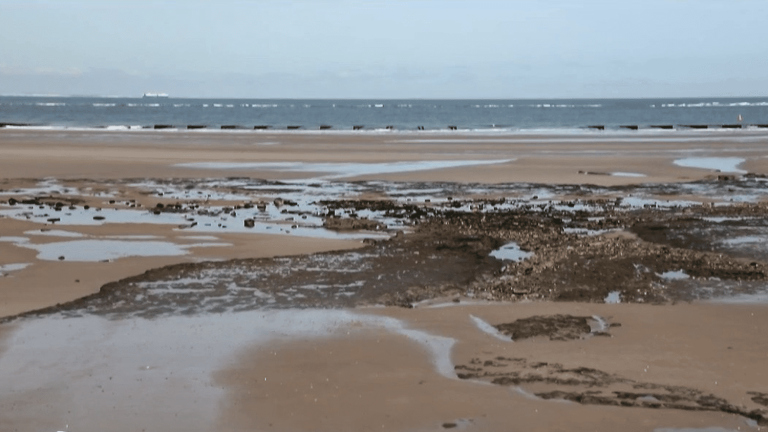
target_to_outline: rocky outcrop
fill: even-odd
[[[343,218],[331,217],[325,219],[324,227],[328,229],[340,231],[353,230],[364,230],[377,231],[385,229],[387,227],[377,221],[361,218]]]

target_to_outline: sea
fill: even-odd
[[[610,132],[637,133],[659,131],[700,131],[768,128],[768,97],[732,98],[586,99],[507,100],[345,99],[205,99],[162,97],[96,97],[0,96],[0,127],[44,129],[105,129],[119,131],[158,129],[175,130],[262,131],[319,131],[369,133],[395,133],[403,131],[446,132],[457,131],[486,133],[557,133]]]

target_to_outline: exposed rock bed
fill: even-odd
[[[721,397],[692,388],[636,381],[595,369],[584,367],[567,368],[560,364],[543,362],[532,362],[523,358],[491,357],[486,358],[475,357],[467,365],[457,365],[455,369],[460,379],[487,381],[500,386],[515,386],[524,385],[535,388],[534,394],[543,399],[559,399],[585,404],[630,407],[675,409],[694,411],[718,411],[740,415],[754,420],[760,425],[768,425],[768,410],[753,406],[736,405]],[[756,404],[765,405],[753,398]],[[749,393],[763,395],[753,392]]]
[[[532,204],[524,199],[513,204],[504,199],[451,199],[440,205],[384,200],[324,201],[329,216],[339,228],[371,228],[376,219],[357,217],[358,213],[375,211],[409,230],[409,234],[389,229],[393,236],[387,240],[367,240],[367,245],[355,251],[323,253],[305,256],[185,264],[169,266],[105,285],[98,294],[39,312],[66,311],[74,313],[161,315],[245,310],[268,307],[350,307],[375,304],[410,306],[421,300],[449,295],[508,301],[537,300],[604,302],[611,293],[625,303],[666,303],[722,295],[746,294],[765,291],[768,269],[762,255],[724,243],[711,235],[722,231],[722,222],[730,228],[764,235],[767,225],[768,203],[709,206],[619,208],[620,199],[595,199]],[[534,256],[522,261],[502,261],[488,255],[511,240]],[[686,278],[671,281],[662,275],[669,271],[682,272]],[[683,233],[686,240],[659,234],[667,231]]]

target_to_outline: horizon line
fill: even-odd
[[[434,100],[638,100],[661,99],[701,99],[705,98],[722,99],[751,98],[768,98],[768,94],[764,95],[752,96],[739,95],[733,96],[654,96],[632,97],[524,97],[520,98],[510,97],[458,97],[454,98],[448,97],[401,97],[397,98],[393,97],[245,97],[211,96],[203,97],[193,96],[150,97],[146,99],[219,99],[242,100],[421,100],[425,101]],[[59,94],[0,94],[0,97],[18,97],[41,98],[47,97],[58,98],[77,98],[144,99],[145,96],[106,95],[72,94],[67,95]]]

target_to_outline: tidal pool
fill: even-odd
[[[523,261],[533,256],[534,254],[530,252],[522,251],[516,242],[512,242],[505,245],[498,249],[491,252],[490,255],[500,260],[505,260],[519,262]]]
[[[746,171],[739,169],[738,166],[743,163],[746,159],[735,157],[696,157],[690,158],[678,159],[674,161],[674,164],[681,167],[696,168],[715,170],[726,173],[746,173]]]

